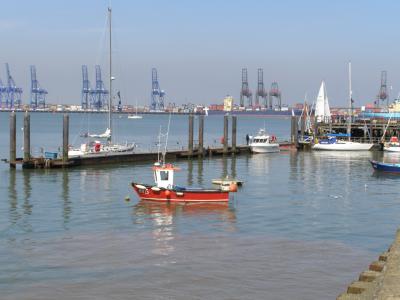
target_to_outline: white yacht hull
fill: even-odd
[[[383,150],[389,152],[399,152],[400,154],[400,146],[384,146]]]
[[[83,157],[83,158],[90,157],[105,157],[113,155],[121,155],[131,153],[135,152],[134,151],[135,146],[133,144],[131,145],[110,145],[102,146],[102,148],[98,151],[97,151],[93,149],[86,150],[76,149],[70,149],[68,152],[68,157],[70,158]]]
[[[280,151],[279,146],[279,144],[266,144],[264,145],[250,145],[251,152],[256,153],[273,153],[278,152]]]
[[[337,151],[366,151],[370,150],[373,146],[373,144],[365,143],[350,142],[344,141],[346,142],[340,142],[329,144],[319,144],[319,143],[312,146],[312,149],[315,150]]]

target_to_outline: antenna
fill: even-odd
[[[172,115],[170,112],[169,117],[167,131],[166,135],[166,139],[165,146],[163,154],[163,164],[165,163],[165,159],[167,148],[169,133],[170,126],[171,116]]]
[[[158,143],[157,147],[158,145],[157,156],[157,161],[160,162],[160,155],[161,139],[161,133],[162,135],[161,130],[162,126],[160,125],[159,133],[158,138]]]

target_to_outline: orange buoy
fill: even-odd
[[[229,191],[232,192],[237,192],[238,188],[236,183],[235,182],[231,182],[230,186],[229,187]]]
[[[168,198],[171,194],[170,190],[166,190],[165,194]]]

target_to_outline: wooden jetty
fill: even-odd
[[[11,168],[16,168],[19,164],[24,169],[47,168],[66,168],[78,166],[98,165],[118,163],[152,161],[156,161],[158,157],[158,152],[133,152],[89,157],[68,157],[69,141],[69,115],[64,113],[63,120],[62,143],[62,153],[61,158],[50,159],[45,157],[32,157],[30,151],[30,117],[29,112],[25,112],[24,117],[24,154],[23,158],[17,158],[16,153],[16,112],[10,113],[10,154],[8,162]],[[224,122],[222,143],[222,147],[216,147],[204,146],[204,116],[198,116],[199,127],[198,138],[198,144],[194,146],[194,115],[189,115],[188,120],[188,145],[186,149],[167,151],[166,156],[167,160],[185,159],[189,159],[228,155],[237,155],[250,153],[250,148],[246,145],[237,145],[237,116],[224,116],[223,122]],[[282,148],[292,148],[293,143],[289,142],[284,142],[280,144]],[[231,131],[230,146],[229,143],[229,119],[231,119],[232,126]]]
[[[388,120],[380,119],[356,119],[351,125],[349,129],[351,134],[351,141],[365,143],[374,143],[374,149],[382,149],[383,143],[389,141],[392,136],[400,137],[400,121],[396,120],[391,120],[388,124]],[[313,138],[319,138],[324,136],[329,133],[335,132],[344,134],[348,133],[348,126],[346,122],[343,118],[333,118],[332,122],[326,123],[318,122],[315,118],[312,130],[312,134]],[[307,136],[305,133],[305,120],[300,119],[298,116],[293,116],[291,120],[291,141],[295,144],[298,149],[306,150],[311,148],[311,144],[304,144],[298,142],[302,140]]]

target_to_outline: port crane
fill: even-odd
[[[30,105],[32,109],[43,108],[45,108],[45,99],[48,92],[47,90],[41,87],[37,79],[36,72],[36,67],[33,65],[30,66],[31,76],[31,98]]]
[[[267,101],[268,94],[266,90],[265,89],[263,79],[263,69],[259,68],[258,71],[258,79],[257,90],[255,96],[255,106],[258,107],[260,106],[260,96],[263,100],[262,106],[267,107],[268,104]]]
[[[252,107],[253,103],[252,102],[252,93],[250,89],[249,88],[248,79],[247,68],[243,68],[242,71],[242,87],[240,93],[240,105],[241,107],[245,107],[245,102],[244,104],[245,98],[247,98],[249,107]]]
[[[9,65],[7,62],[5,65],[6,69],[7,79],[7,85],[5,89],[5,94],[6,98],[5,103],[6,101],[6,107],[11,109],[15,108],[19,108],[22,104],[21,97],[23,92],[22,88],[16,86],[15,82],[12,76],[10,70]]]
[[[158,79],[157,69],[156,68],[152,68],[152,84],[151,99],[150,108],[153,110],[164,110],[164,100],[165,94],[164,90],[161,90]]]

